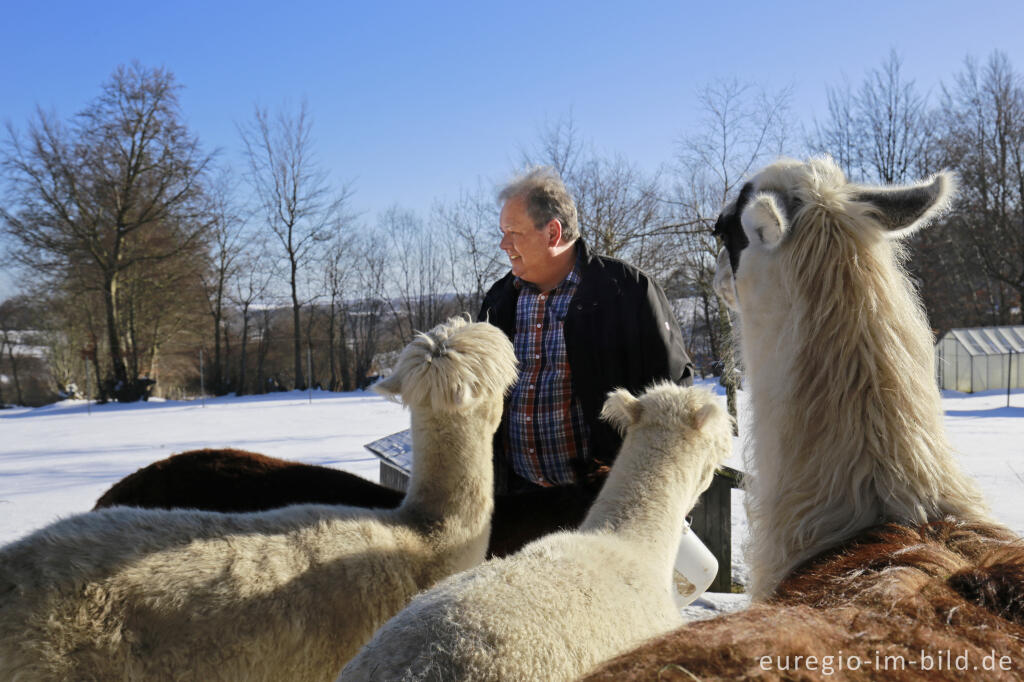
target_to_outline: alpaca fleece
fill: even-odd
[[[326,504],[373,508],[395,508],[402,502],[405,494],[342,470],[280,459],[256,453],[233,449],[205,449],[180,453],[143,467],[115,483],[96,503],[96,509],[118,506],[169,509],[195,509],[226,512],[261,511],[297,504]],[[519,551],[525,544],[555,531],[575,529],[579,526],[604,481],[606,470],[576,485],[545,488],[519,493],[498,494],[495,498],[487,557],[502,557]]]
[[[403,607],[414,594],[446,576],[479,563],[484,557],[492,504],[491,438],[501,415],[503,393],[515,378],[515,359],[510,343],[497,328],[456,319],[418,336],[402,353],[394,373],[377,388],[388,395],[398,393],[411,410],[415,463],[408,496],[399,508],[391,510],[305,505],[252,514],[114,508],[83,514],[55,523],[0,550],[0,680],[330,680],[381,624]]]
[[[716,466],[731,452],[731,423],[710,392],[666,383],[653,386],[636,400],[624,389],[610,394],[601,416],[625,431],[625,440],[608,479],[578,533],[560,533],[538,540],[511,557],[494,560],[450,578],[417,598],[384,626],[343,671],[340,680],[571,680],[609,656],[681,623],[671,588],[673,564],[685,515],[710,483]]]

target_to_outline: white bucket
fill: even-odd
[[[672,591],[677,605],[681,608],[691,603],[704,593],[713,581],[718,571],[718,561],[686,523],[680,542],[674,566]]]

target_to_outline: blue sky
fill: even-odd
[[[170,69],[185,88],[181,95],[185,119],[206,146],[241,168],[236,122],[250,118],[254,103],[273,107],[308,100],[320,160],[335,181],[354,181],[353,207],[372,222],[378,212],[395,203],[425,215],[434,199],[453,199],[461,189],[498,183],[513,171],[521,147],[531,145],[544,125],[572,113],[578,131],[602,152],[620,153],[649,171],[672,160],[676,141],[697,121],[696,90],[713,80],[734,77],[773,89],[793,85],[795,116],[807,125],[825,113],[825,86],[838,84],[845,73],[855,85],[895,47],[903,59],[904,74],[925,91],[937,92],[940,80],[950,81],[969,53],[983,61],[995,48],[1006,52],[1015,68],[1024,72],[1024,1],[992,0],[913,2],[866,0],[860,3],[798,2],[473,2],[233,2],[183,0],[161,3],[59,0],[47,3],[17,2],[6,6],[0,56],[0,119],[22,129],[37,104],[66,118],[87,105],[117,65],[134,61]],[[12,291],[0,262],[0,299]]]

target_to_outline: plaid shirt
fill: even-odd
[[[506,446],[514,471],[520,476],[542,486],[570,484],[576,480],[575,462],[587,459],[588,431],[578,399],[573,396],[572,381],[563,332],[563,322],[580,280],[578,263],[563,282],[550,292],[542,293],[529,284],[517,279],[516,286],[521,288],[516,307],[515,355],[519,361],[520,375],[510,394],[505,412],[507,441]]]

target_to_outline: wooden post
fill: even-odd
[[[732,592],[731,539],[731,489],[741,487],[743,473],[729,467],[721,467],[715,474],[712,484],[702,496],[691,514],[691,528],[715,556],[719,564],[718,574],[708,589],[714,592]]]
[[[379,465],[379,478],[380,484],[391,489],[403,492],[407,490],[410,477],[408,473],[387,462],[382,460]]]

